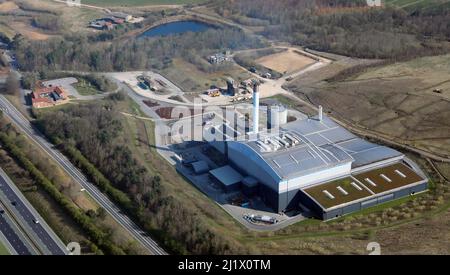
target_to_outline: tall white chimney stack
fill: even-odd
[[[253,132],[254,134],[258,134],[259,132],[259,83],[257,80],[253,82]]]
[[[319,121],[322,121],[323,119],[323,109],[321,105],[319,105],[319,114],[318,112]]]

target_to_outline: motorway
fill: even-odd
[[[9,214],[15,220],[17,224],[28,238],[32,246],[35,247],[39,254],[50,255],[65,255],[67,250],[62,242],[35,210],[1,168],[0,169],[0,204],[5,212],[4,214]],[[3,235],[8,238],[8,233]],[[18,253],[22,253],[19,249]]]
[[[10,118],[13,124],[27,136],[32,140],[55,161],[77,182],[81,185],[96,202],[100,205],[120,224],[140,243],[151,253],[155,255],[163,255],[167,254],[155,241],[125,214],[104,194],[92,183],[88,181],[86,177],[61,153],[49,142],[42,135],[3,95],[0,95],[0,108],[6,116]]]
[[[29,246],[24,236],[20,234],[20,231],[15,224],[13,220],[0,204],[0,209],[6,213],[0,214],[0,235],[1,239],[5,241],[12,248],[9,248],[15,251],[9,251],[16,254],[21,255],[33,255],[32,250]]]

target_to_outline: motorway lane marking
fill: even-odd
[[[34,231],[38,238],[40,239],[39,234],[36,234],[37,230],[33,229],[33,226],[26,221],[28,221],[33,219],[34,218],[30,217],[28,213],[24,213],[23,211],[20,211],[21,205],[19,205],[21,202],[17,200],[11,200],[11,199],[6,193],[1,190],[0,191],[0,197],[4,197],[4,201],[14,201],[16,202],[16,206],[12,207],[8,207],[4,204],[8,204],[7,203],[0,200],[0,205],[4,205],[5,209],[6,207],[8,211],[9,212],[16,222],[24,231],[27,235],[39,249],[38,250],[43,254],[45,254],[43,248],[42,250],[41,246],[46,247],[45,243],[37,244],[37,242],[30,235],[30,234],[29,230]],[[18,212],[17,214],[14,212]],[[21,216],[22,218],[18,217]]]
[[[25,226],[28,226],[35,234],[42,247],[47,250],[45,254],[54,254],[58,255],[62,254],[66,254],[66,247],[59,238],[48,225],[39,213],[38,213],[4,171],[0,167],[0,180],[4,183],[0,185],[0,195],[4,195],[10,201],[15,201],[16,204],[13,210],[18,212],[20,216],[24,219]],[[32,220],[38,220],[40,224],[37,224]]]
[[[29,235],[26,231],[21,223],[15,215],[9,208],[6,203],[5,203],[0,200],[0,204],[1,208],[6,212],[2,215],[6,215],[13,224],[10,224],[10,227],[14,226],[18,231],[13,230],[16,234],[18,238],[20,238],[18,234],[22,235],[26,240],[28,244],[35,254],[43,254],[41,249]],[[8,224],[9,224],[5,217],[3,217]],[[26,246],[24,242],[22,240],[22,243]],[[12,236],[8,234],[8,236],[10,236],[11,237]],[[16,239],[15,237],[13,240]]]

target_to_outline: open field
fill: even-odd
[[[83,4],[86,4],[100,6],[138,6],[161,5],[177,5],[194,4],[198,4],[206,2],[206,0],[82,0]]]
[[[22,0],[23,3],[31,6],[24,9],[22,9],[20,3],[13,0],[13,1],[0,4],[0,32],[4,33],[10,38],[19,33],[32,40],[43,40],[60,35],[63,32],[78,32],[83,31],[92,32],[94,31],[86,27],[88,22],[94,19],[104,16],[105,13],[98,9],[83,9],[70,7],[50,0],[41,0],[38,5],[32,0]],[[63,26],[61,30],[50,32],[32,25],[32,19],[49,14],[55,16],[54,14],[63,20]],[[17,16],[16,14],[20,14],[22,16]]]
[[[64,19],[65,31],[70,32],[76,33],[81,32],[94,32],[94,30],[87,28],[88,22],[105,16],[105,12],[99,9],[78,8],[70,7],[64,4],[59,3],[52,0],[45,0],[45,2],[41,4],[44,9],[51,10],[56,10],[63,15],[60,17]],[[80,2],[85,3],[85,0],[83,0]]]
[[[75,86],[74,87],[80,95],[86,96],[89,95],[94,95],[102,93],[92,85],[87,82],[86,80],[82,79],[79,78],[77,83],[73,85]]]
[[[13,36],[19,33],[30,39],[35,40],[44,40],[50,37],[43,29],[37,28],[32,25],[32,17],[40,15],[45,14],[44,11],[47,11],[48,5],[43,2],[36,6],[34,1],[26,0],[21,2],[15,1],[10,1],[4,2],[0,4],[0,31],[4,33],[9,37]],[[27,4],[31,3],[30,7],[39,7],[35,9],[37,10],[23,9],[21,7],[21,3]],[[19,14],[21,16],[16,16]]]
[[[323,76],[320,70],[297,79],[287,85],[290,89],[316,105],[320,104],[324,106],[325,111],[330,111],[335,116],[354,125],[385,135],[394,140],[441,155],[450,155],[450,55],[428,57],[371,69],[356,76],[340,82],[325,82],[319,79]],[[324,70],[330,70],[337,66],[338,62],[329,66]],[[326,75],[332,75],[331,71]]]
[[[53,35],[49,35],[42,32],[37,28],[32,27],[30,23],[23,22],[17,21],[16,21],[9,23],[9,25],[16,33],[19,33],[32,40],[46,40],[52,36]]]
[[[450,165],[449,163],[435,162],[434,163],[435,165],[441,174],[445,179],[450,180]]]
[[[299,54],[291,50],[287,50],[282,52],[264,56],[256,60],[257,63],[263,66],[283,74],[288,72],[288,74],[293,72],[298,71],[315,62],[314,60],[308,57]]]
[[[10,27],[6,24],[4,22],[0,21],[0,33],[2,33],[10,39],[12,39],[16,34],[16,32]]]
[[[383,228],[379,230],[363,230],[346,234],[342,231],[329,234],[323,234],[323,236],[314,236],[314,232],[310,232],[310,236],[304,237],[296,237],[281,239],[275,237],[265,238],[257,243],[261,246],[262,253],[288,254],[291,253],[314,254],[325,254],[329,255],[338,254],[366,254],[370,253],[366,249],[369,242],[377,242],[381,244],[381,254],[446,254],[450,253],[450,238],[448,222],[450,215],[448,210],[441,215],[417,220],[395,226]]]
[[[9,12],[18,8],[20,8],[13,2],[8,2],[10,1],[6,2],[0,3],[0,12]]]

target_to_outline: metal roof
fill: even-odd
[[[352,168],[355,168],[367,165],[373,163],[402,156],[403,154],[395,150],[385,146],[381,146],[376,144],[371,143],[359,138],[355,138],[353,139],[337,143],[336,146],[338,146],[344,150],[348,153],[354,158],[354,162],[352,164]]]
[[[268,163],[281,178],[290,178],[299,176],[334,167],[345,163],[352,162],[352,168],[359,167],[384,160],[402,156],[403,154],[393,149],[368,142],[354,135],[324,115],[321,122],[317,117],[294,121],[283,126],[279,133],[274,134],[262,133],[259,139],[245,142]],[[297,144],[289,143],[290,139],[285,136],[293,137],[299,141]],[[284,140],[279,141],[284,137]]]
[[[209,167],[207,163],[205,161],[202,160],[192,163],[192,168],[193,168],[195,173],[204,173],[209,171]]]
[[[256,187],[258,184],[258,180],[253,177],[249,176],[245,177],[242,181],[243,185],[247,186],[248,187]]]
[[[212,175],[224,185],[227,186],[235,184],[241,182],[243,178],[243,176],[229,165],[227,165],[210,171],[211,176]]]

